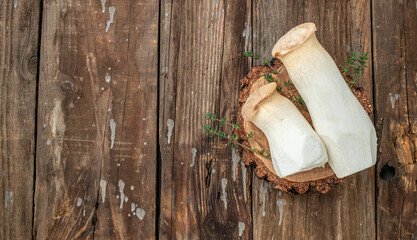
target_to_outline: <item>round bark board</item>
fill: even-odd
[[[260,87],[269,83],[264,76],[266,74],[271,74],[272,78],[276,81],[281,88],[280,93],[291,100],[300,111],[309,123],[312,125],[311,119],[307,109],[303,104],[299,103],[296,99],[300,95],[296,89],[291,83],[289,76],[279,60],[274,60],[273,67],[281,70],[276,74],[272,74],[273,71],[270,67],[262,66],[253,67],[247,76],[241,80],[242,86],[239,101],[239,108],[237,114],[237,120],[241,127],[236,131],[242,144],[252,148],[269,150],[268,141],[264,134],[253,123],[244,121],[241,115],[241,108],[245,103],[250,94]],[[299,173],[282,178],[278,177],[273,167],[271,159],[264,157],[260,154],[244,150],[242,161],[247,165],[255,165],[255,172],[258,177],[263,178],[270,182],[271,186],[279,189],[285,192],[304,193],[314,188],[320,192],[325,193],[329,191],[331,186],[344,180],[336,177],[328,164],[321,168],[315,168],[311,170]],[[369,101],[365,90],[352,85],[350,86],[352,91],[363,107],[368,114],[372,114],[373,108]],[[247,134],[252,132],[256,134],[249,141],[246,138]]]

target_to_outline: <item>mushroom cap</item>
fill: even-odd
[[[268,84],[261,87],[255,91],[248,97],[246,102],[242,108],[241,112],[242,116],[245,121],[251,121],[255,115],[261,103],[269,97],[274,93],[279,94],[277,91],[277,84],[274,82]]]
[[[272,53],[273,58],[278,58],[279,56],[283,56],[289,52],[297,48],[303,44],[317,29],[314,23],[310,22],[308,22],[299,25],[293,28],[283,36],[279,39],[273,48]]]

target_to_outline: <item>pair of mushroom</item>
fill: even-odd
[[[271,159],[276,172],[280,178],[322,166],[328,162],[337,177],[341,178],[370,167],[376,163],[376,149],[377,139],[375,129],[367,114],[349,88],[334,61],[324,48],[320,44],[315,35],[316,27],[313,23],[304,23],[292,29],[277,42],[272,51],[272,55],[283,63],[288,73],[290,78],[301,95],[309,111],[313,124],[314,130],[292,102],[276,91],[276,83],[270,83],[260,88],[250,95],[242,109],[242,116],[245,121],[250,121],[258,127],[267,137],[270,148]]]

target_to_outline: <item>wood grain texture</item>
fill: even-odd
[[[250,1],[219,1],[163,1],[161,10],[160,111],[160,136],[162,177],[161,182],[161,214],[159,234],[161,239],[250,239],[252,234],[251,213],[251,201],[249,189],[250,178],[246,168],[242,169],[238,153],[235,156],[227,142],[209,139],[202,129],[206,112],[214,112],[219,115],[230,116],[237,103],[239,88],[239,80],[248,70],[248,62],[243,56],[244,49],[250,47],[249,26]]]
[[[375,84],[377,129],[379,141],[379,161],[377,165],[377,235],[378,239],[415,239],[417,235],[417,157],[416,153],[417,147],[417,43],[417,8],[416,1],[373,1],[374,63]],[[386,175],[390,166],[395,172],[395,176],[391,179]]]
[[[157,132],[158,10],[158,1],[49,1],[44,2],[41,51],[36,172],[35,215],[35,239],[155,239]]]
[[[375,235],[374,208],[374,170],[371,169],[349,177],[341,184],[334,187],[327,195],[313,192],[302,195],[283,194],[279,191],[271,189],[267,183],[254,177],[253,182],[253,217],[254,239],[374,239]],[[342,65],[349,51],[365,51],[371,57],[371,28],[370,1],[354,0],[356,1],[255,1],[253,8],[254,27],[253,32],[253,46],[255,52],[260,52],[267,60],[271,58],[271,50],[277,40],[284,34],[293,27],[304,22],[310,21],[315,23],[318,29],[317,34],[318,39],[334,59],[338,65]],[[361,84],[367,88],[368,96],[372,97],[372,88],[371,67],[366,71]],[[254,64],[260,65],[262,59]],[[367,62],[372,67],[371,61]]]
[[[34,155],[35,143],[36,97],[36,82],[37,70],[38,38],[40,7],[40,1],[0,1],[0,190],[0,239],[32,239],[33,203]]]
[[[215,0],[211,1],[173,0],[116,1],[112,0],[2,0],[0,7],[0,239],[230,239],[415,239],[417,235],[417,104],[417,6],[414,0],[363,0]],[[238,160],[241,153],[232,151],[226,141],[210,138],[202,131],[206,111],[231,118],[237,106],[241,78],[247,74],[251,66],[262,64],[262,59],[254,62],[242,55],[245,50],[259,52],[264,59],[271,59],[270,52],[276,41],[292,27],[307,21],[315,22],[318,28],[317,37],[340,66],[350,51],[368,52],[368,67],[360,84],[374,100],[379,149],[377,167],[349,177],[326,194],[312,192],[301,195],[284,194],[257,177]],[[388,170],[393,169],[396,175],[391,179]],[[38,77],[38,52],[40,52],[40,71]]]

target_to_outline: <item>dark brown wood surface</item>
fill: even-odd
[[[157,171],[158,37],[158,13],[159,5],[157,1],[140,2],[117,1],[111,2],[101,1],[78,1],[44,1],[42,32],[38,110],[34,234],[36,239],[93,239],[153,239],[155,234]]]
[[[374,70],[377,129],[380,147],[377,169],[381,176],[377,176],[377,212],[377,239],[417,239],[417,95],[417,5],[415,1],[396,2],[385,0],[374,2],[373,9]]]
[[[240,238],[247,239],[251,236],[252,227],[251,210],[251,199],[249,190],[250,177],[247,177],[246,168],[242,171],[238,153],[233,153],[227,142],[210,139],[203,133],[202,126],[205,121],[205,113],[209,112],[229,116],[237,102],[240,84],[239,80],[248,70],[248,62],[241,56],[248,41],[249,34],[242,36],[250,9],[250,1],[211,1],[197,2],[188,0],[186,1],[163,2],[161,13],[161,31],[160,98],[160,136],[162,176],[161,181],[161,214],[159,235],[161,239],[210,239],[219,238],[236,239]]]
[[[30,239],[32,235],[33,209],[35,135],[36,115],[36,104],[38,47],[39,43],[38,38],[40,6],[40,1],[35,0],[31,1],[0,1],[0,239]]]
[[[417,172],[416,168],[417,130],[417,6],[415,1],[325,0],[242,0],[179,1],[159,0],[122,1],[108,0],[47,0],[39,1],[1,0],[0,8],[0,239],[276,239],[417,239]],[[368,52],[368,66],[360,83],[373,101],[379,146],[377,166],[350,177],[326,194],[312,192],[301,195],[286,194],[273,189],[240,162],[241,151],[232,151],[227,141],[209,137],[202,131],[206,111],[230,118],[236,108],[240,86],[239,80],[254,66],[262,64],[262,59],[254,61],[243,56],[244,51],[260,52],[262,58],[271,59],[270,51],[277,40],[292,27],[306,21],[316,22],[318,38],[338,64],[342,66],[350,51]]]

